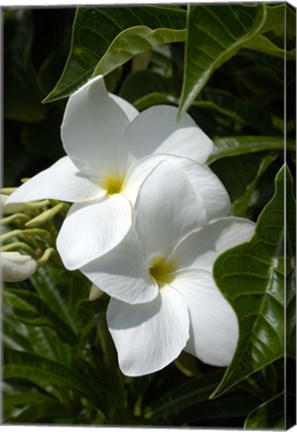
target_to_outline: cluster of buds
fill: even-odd
[[[11,204],[7,203],[8,196],[15,191],[15,188],[3,188],[1,191],[1,213],[2,217],[1,222],[2,227],[1,238],[1,274],[3,282],[20,282],[32,276],[38,268],[49,262],[56,265],[61,265],[60,260],[55,248],[55,244],[57,231],[53,222],[53,218],[58,214],[64,216],[68,209],[68,205],[57,201],[47,200],[16,204]]]

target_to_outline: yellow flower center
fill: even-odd
[[[167,261],[164,257],[160,256],[153,259],[149,271],[150,274],[158,284],[159,288],[162,288],[164,285],[169,284],[173,281],[175,277],[174,273],[176,269],[176,264],[172,261]]]
[[[123,189],[123,183],[124,179],[118,175],[111,175],[113,176],[109,176],[102,180],[100,180],[100,186],[107,191],[108,194],[111,195],[119,193],[121,193]]]

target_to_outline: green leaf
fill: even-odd
[[[284,123],[282,119],[268,112],[253,102],[236,97],[228,92],[213,88],[205,87],[198,96],[191,104],[197,108],[210,110],[214,112],[214,116],[220,113],[232,119],[235,123],[237,127],[250,126],[262,132],[271,134],[274,132],[277,134],[283,133],[284,127]],[[182,83],[180,79],[168,78],[150,70],[143,70],[128,75],[121,87],[119,95],[133,104],[140,111],[156,104],[171,104],[178,105]]]
[[[277,383],[278,375],[277,370],[274,364],[270,364],[256,372],[240,382],[237,387],[245,392],[249,392],[259,398],[260,400],[265,401],[275,396],[277,389]]]
[[[246,187],[245,191],[241,195],[232,205],[231,214],[238,217],[242,217],[246,216],[248,207],[249,207],[250,203],[258,181],[271,164],[276,160],[276,156],[266,156],[262,160],[257,172],[253,179]]]
[[[284,393],[282,393],[262,404],[250,413],[247,418],[245,422],[244,427],[248,429],[270,429],[274,430],[279,429],[286,430],[286,425],[284,408],[285,404],[285,398]]]
[[[71,308],[58,291],[60,284],[69,286],[70,282],[70,276],[63,270],[60,272],[56,269],[50,272],[50,268],[40,268],[37,273],[34,274],[31,279],[34,286],[39,295],[51,310],[64,322],[70,327],[73,333],[77,334],[79,330],[79,318],[76,314],[75,308]]]
[[[281,136],[281,138],[270,136],[237,136],[233,137],[228,137],[218,138],[214,140],[214,146],[213,151],[211,155],[208,160],[208,163],[211,163],[219,159],[227,157],[240,155],[249,154],[262,151],[273,150],[277,150],[284,151],[284,140]],[[286,141],[286,149],[289,151],[295,151],[295,143],[291,140]]]
[[[136,55],[145,51],[157,45],[179,42],[185,41],[186,35],[186,30],[176,30],[160,28],[158,29],[152,30],[148,27],[142,26],[137,26],[126,30],[119,34],[112,43],[107,51],[101,59],[93,72],[93,76],[100,75],[105,75],[125,63]]]
[[[62,340],[72,344],[77,342],[76,336],[66,323],[62,320],[35,294],[26,290],[7,288],[4,294],[5,299],[10,305],[13,308],[15,315],[21,322],[37,326],[50,326],[57,332]]]
[[[225,425],[228,421],[238,419],[245,419],[247,414],[260,402],[252,396],[244,393],[237,392],[219,399],[206,401],[198,404],[197,409],[189,408],[182,411],[179,415],[173,414],[171,421],[175,426],[176,419],[181,419],[182,424],[185,418],[187,423],[190,426],[202,425],[204,426],[206,422],[210,422],[211,426],[214,422],[218,425]]]
[[[77,417],[77,413],[75,413],[68,407],[56,400],[48,400],[46,401],[40,400],[33,405],[26,408],[19,414],[9,419],[9,423],[18,424],[32,424],[43,421],[43,422],[51,420],[52,421],[57,418],[70,417],[76,415]]]
[[[33,352],[33,348],[31,343],[28,339],[25,329],[24,325],[16,320],[14,315],[9,314],[6,310],[3,315],[4,315],[2,331],[4,332],[2,336],[4,344],[9,347],[15,349],[19,349],[31,352]]]
[[[28,324],[28,338],[31,342],[34,348],[33,352],[38,355],[52,360],[55,360],[66,365],[70,365],[73,360],[73,347],[68,344],[63,343],[56,333],[52,328],[46,327],[36,327]]]
[[[67,97],[91,77],[101,59],[103,63],[96,73],[107,73],[125,62],[134,55],[144,51],[154,44],[180,40],[186,28],[186,14],[184,10],[171,7],[162,7],[149,6],[145,7],[132,7],[88,8],[82,7],[78,8],[74,22],[71,48],[68,59],[61,77],[56,86],[44,101],[48,102]]]
[[[248,40],[258,33],[265,21],[266,11],[265,6],[258,4],[254,5],[190,5],[188,17],[188,35],[186,43],[185,68],[185,73],[179,111],[179,117],[183,115],[214,72],[219,67],[237,53],[238,50],[246,44]]]
[[[205,375],[200,378],[191,380],[181,385],[175,389],[169,392],[159,399],[154,402],[151,406],[146,409],[145,416],[147,418],[151,418],[156,419],[163,416],[167,416],[180,410],[200,403],[204,401],[207,401],[211,393],[217,385],[222,377],[223,373],[221,370]]]
[[[284,183],[287,179],[287,209],[294,208],[293,183],[292,177],[285,165],[276,176],[276,190],[272,199],[267,205],[259,217],[255,234],[249,242],[231,249],[220,256],[215,262],[213,273],[218,286],[235,311],[238,317],[240,333],[238,344],[233,359],[220,384],[211,397],[220,395],[249,375],[271,363],[285,355],[284,335],[285,327],[284,319],[285,313],[285,289],[284,280],[287,273],[293,271],[288,267],[289,259],[284,266],[284,236],[288,234],[287,243],[292,236],[292,232],[284,233]],[[286,229],[290,229],[289,223]],[[288,211],[292,215],[292,210]]]
[[[262,162],[262,155],[258,153],[252,154],[244,154],[239,156],[235,156],[227,158],[223,158],[215,161],[211,165],[212,170],[220,179],[226,188],[232,202],[240,198],[257,173]]]
[[[263,35],[256,35],[256,36],[246,43],[245,48],[251,49],[257,51],[265,53],[270,55],[279,57],[283,59],[286,54],[286,59],[295,59],[296,55],[296,49],[291,49],[293,50],[286,51],[283,49],[274,44],[269,38]]]
[[[96,407],[103,403],[100,395],[93,383],[87,380],[87,379],[71,369],[59,363],[31,354],[17,351],[6,348],[4,355],[3,379],[14,378],[21,378],[29,380],[39,385],[43,388],[46,383],[57,387],[62,387],[67,389],[71,389],[78,392],[88,400]]]

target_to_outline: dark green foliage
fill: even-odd
[[[4,286],[3,325],[3,421],[8,424],[99,425],[230,428],[276,429],[288,427],[294,422],[295,364],[295,207],[293,178],[290,173],[295,171],[295,85],[296,75],[295,54],[295,9],[283,3],[197,4],[186,6],[89,7],[49,9],[7,8],[3,12],[4,56],[4,186],[17,186],[22,177],[29,177],[46,168],[64,154],[59,132],[67,97],[92,76],[103,74],[108,90],[121,96],[141,111],[157,104],[169,104],[179,107],[180,116],[187,110],[197,123],[214,141],[213,151],[207,163],[224,184],[231,198],[231,215],[249,218],[257,223],[256,233],[250,242],[225,252],[215,263],[214,276],[219,288],[237,313],[240,326],[240,338],[233,361],[227,369],[208,366],[193,358],[187,363],[182,355],[175,363],[152,375],[136,378],[124,377],[117,368],[116,357],[107,357],[103,346],[111,342],[104,319],[109,299],[105,294],[93,302],[88,300],[91,284],[78,272],[68,272],[62,267],[52,263],[40,269],[28,282]],[[286,83],[286,118],[284,118],[284,87]],[[284,36],[288,53],[284,56]],[[289,409],[284,412],[285,401]]]

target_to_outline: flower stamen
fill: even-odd
[[[106,190],[109,195],[118,194],[116,193],[121,193],[121,192],[123,188],[123,183],[124,179],[121,177],[117,175],[112,175],[114,176],[109,176],[102,180],[100,180],[100,184],[102,188]]]
[[[161,289],[164,285],[169,284],[174,280],[175,276],[174,272],[176,271],[176,266],[173,261],[169,261],[164,258],[165,257],[160,256],[155,258],[154,258],[149,269],[150,276],[155,280],[159,287]]]

